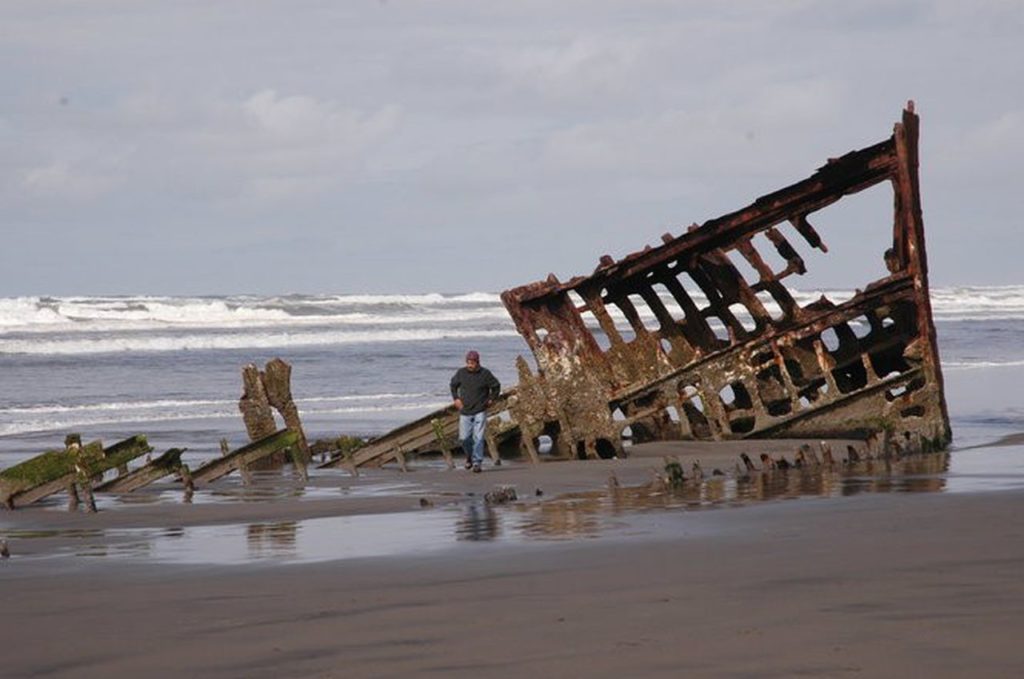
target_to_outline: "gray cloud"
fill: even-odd
[[[89,3],[8,1],[0,11],[0,187],[6,244],[0,255],[0,293],[305,291],[498,289],[556,272],[565,277],[590,270],[601,253],[621,255],[691,222],[712,218],[809,173],[827,158],[887,136],[907,97],[916,99],[922,116],[922,181],[933,278],[938,282],[1016,282],[1012,254],[1022,244],[1015,221],[1022,208],[1016,181],[1024,169],[1024,62],[1005,56],[1017,53],[1024,12],[1017,2],[866,2],[853,5],[811,0],[774,3],[624,2],[300,2],[144,3],[98,0]],[[836,253],[861,247],[857,222],[872,218],[853,210],[826,233]],[[90,263],[88,278],[51,263],[69,256]],[[840,283],[851,275],[838,258],[830,271]],[[961,243],[966,223],[976,237]],[[997,249],[984,236],[1002,239]]]

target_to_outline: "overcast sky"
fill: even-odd
[[[0,16],[0,295],[306,293],[497,290],[556,274],[564,279],[592,271],[602,253],[620,256],[719,215],[811,174],[825,159],[888,138],[906,100],[915,99],[922,122],[922,192],[932,280],[934,285],[1022,283],[1024,181],[1024,4],[1018,0],[709,2],[312,0],[263,1],[1,0]],[[867,255],[883,269],[874,247],[889,226],[891,195],[872,190],[853,207],[815,220],[831,252],[812,268],[820,285],[863,283],[860,262]]]

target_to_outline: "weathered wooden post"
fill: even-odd
[[[453,469],[454,465],[452,453],[447,439],[444,433],[442,421],[438,418],[431,419],[431,425],[446,463],[449,469]]]
[[[68,511],[75,511],[79,508],[80,500],[77,490],[75,480],[68,483],[66,490],[68,497],[68,502],[67,507]]]
[[[264,439],[277,431],[272,409],[276,409],[283,418],[286,428],[297,433],[297,444],[290,449],[293,464],[304,481],[308,479],[307,467],[309,459],[309,449],[297,408],[292,397],[290,385],[291,366],[278,357],[267,363],[265,371],[261,371],[253,364],[246,365],[243,369],[244,392],[239,404],[250,440],[254,442]],[[280,467],[285,461],[287,452],[282,450],[254,464],[264,468]]]
[[[267,397],[270,405],[280,413],[287,428],[298,433],[298,445],[290,450],[294,466],[304,481],[308,479],[307,465],[310,458],[308,445],[301,422],[297,406],[292,397],[290,384],[291,366],[278,357],[268,362],[262,376]]]
[[[260,371],[254,364],[248,364],[242,368],[243,388],[243,394],[239,402],[239,406],[250,440],[259,440],[273,434],[277,429]]]
[[[359,471],[354,459],[352,450],[344,450],[342,454],[350,473],[354,477],[359,477]]]
[[[184,488],[183,502],[187,504],[191,504],[194,491],[194,483],[191,473],[187,464],[182,464],[179,469],[179,473],[183,482]]]
[[[248,486],[252,484],[253,478],[248,464],[243,462],[238,464],[238,469],[244,486]],[[225,438],[221,438],[220,443],[220,448],[222,457],[226,457],[229,456],[231,451],[228,440]]]
[[[87,510],[91,513],[96,513],[97,509],[92,489],[92,479],[93,473],[90,469],[90,456],[103,455],[102,445],[98,442],[94,442],[83,448],[81,442],[81,436],[77,434],[71,434],[66,437],[65,443],[67,452],[72,456],[75,474],[75,480],[71,485],[77,484]],[[77,509],[78,494],[76,494],[73,507],[69,504],[69,510]]]

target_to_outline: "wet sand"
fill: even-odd
[[[479,475],[422,468],[406,475],[377,471],[393,488],[359,496],[358,487],[378,482],[367,473],[344,494],[341,475],[315,478],[309,497],[281,494],[267,501],[224,501],[185,505],[161,499],[87,515],[49,509],[3,515],[4,530],[46,530],[161,528],[396,512],[407,519],[447,516],[497,484],[512,483],[524,499],[497,509],[501,521],[559,506],[550,537],[565,539],[450,541],[436,549],[308,563],[264,559],[237,566],[194,565],[148,560],[47,557],[74,536],[10,540],[14,557],[0,564],[0,591],[5,619],[0,674],[7,676],[120,676],[303,677],[422,676],[860,676],[1011,677],[1024,666],[1024,491],[804,495],[800,500],[714,504],[710,511],[685,511],[685,507],[610,513],[607,501],[592,510],[606,528],[578,531],[582,501],[558,499],[616,495],[605,485],[612,471],[623,488],[649,481],[664,449],[654,448],[624,461],[504,466]],[[705,469],[730,465],[735,453],[691,449]]]

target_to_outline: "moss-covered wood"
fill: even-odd
[[[0,501],[10,508],[30,504],[51,494],[61,491],[77,479],[76,463],[89,465],[103,458],[103,449],[101,441],[95,441],[83,446],[75,445],[67,449],[47,451],[39,455],[0,472]]]
[[[451,440],[445,435],[443,423],[440,418],[432,418],[431,425],[445,461],[449,469],[454,467],[453,457],[451,451],[456,447],[455,442]]]
[[[136,435],[104,449],[100,440],[81,446],[76,443],[63,450],[51,450],[0,472],[0,502],[11,508],[28,505],[57,492],[64,490],[82,476],[87,480],[100,476],[106,471],[120,466],[152,450],[144,435]]]
[[[181,456],[186,449],[180,448],[172,448],[144,466],[129,473],[111,480],[96,487],[96,492],[125,493],[131,492],[145,486],[173,473],[178,472],[181,467]]]
[[[152,452],[153,448],[148,443],[146,436],[142,435],[137,435],[115,444],[104,450],[103,459],[93,464],[90,472],[95,473],[101,473],[127,463],[144,454]]]
[[[209,483],[230,473],[243,464],[248,464],[279,451],[296,446],[299,440],[299,434],[292,430],[284,429],[236,450],[223,457],[211,461],[191,473],[193,481],[196,485]]]
[[[74,461],[67,450],[50,450],[0,472],[0,486],[5,490],[9,489],[13,492],[53,480],[74,471]]]

